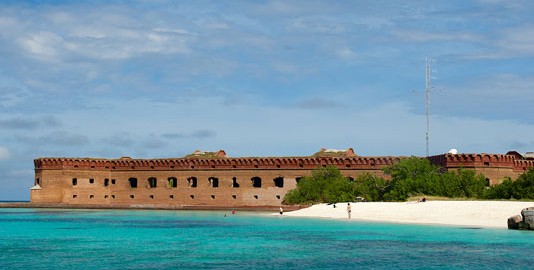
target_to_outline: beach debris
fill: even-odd
[[[508,219],[508,229],[527,230],[534,230],[534,207],[529,207],[527,208],[526,208],[521,211],[521,215],[516,215],[509,218]]]

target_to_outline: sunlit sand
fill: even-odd
[[[498,201],[428,201],[424,202],[365,202],[351,203],[351,220],[364,220],[401,223],[434,224],[476,227],[492,227],[507,228],[507,219],[511,216],[520,214],[522,209],[534,206],[534,202]],[[337,203],[334,209],[334,205],[322,204],[314,205],[308,208],[285,213],[283,215],[299,217],[313,217],[343,219],[348,219],[347,207],[347,203]]]

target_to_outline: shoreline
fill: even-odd
[[[123,205],[105,205],[73,204],[49,203],[14,202],[0,202],[0,208],[45,208],[68,209],[105,209],[136,210],[215,210],[213,211],[222,210],[258,211],[279,212],[279,206],[224,206],[202,205],[155,205],[145,204]],[[295,206],[282,206],[285,210],[292,211],[301,209],[307,207],[306,206]]]
[[[335,209],[333,204],[318,204],[307,207],[298,205],[294,206],[283,205],[284,216],[294,217],[332,219],[355,221],[366,221],[405,224],[436,225],[441,225],[480,228],[507,228],[507,221],[509,217],[520,214],[522,209],[534,206],[534,202],[528,201],[433,201],[419,202],[413,201],[411,202],[351,202],[351,219],[348,219],[347,208],[347,203],[337,203]],[[276,212],[270,215],[278,215],[279,207],[267,206],[237,206],[239,207],[186,205],[164,206],[142,204],[138,205],[79,205],[51,203],[11,202],[0,202],[0,208],[48,208],[65,209],[148,210],[230,210]]]
[[[507,228],[507,219],[512,216],[521,214],[521,210],[525,208],[534,206],[534,202],[514,201],[427,201],[425,202],[361,202],[351,203],[351,217],[350,221],[366,221],[409,224],[432,225],[443,225],[480,228]],[[294,211],[284,213],[284,215],[294,217],[319,218],[344,219],[348,221],[347,207],[347,203],[337,203],[335,209],[333,205],[323,204],[319,204],[306,208]]]

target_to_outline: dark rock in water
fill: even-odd
[[[508,229],[520,229],[520,226],[522,222],[522,216],[520,215],[516,215],[509,218],[508,219]]]
[[[534,207],[528,207],[530,208],[526,208],[521,211],[522,218],[525,225],[526,229],[534,230]]]
[[[521,211],[521,215],[516,215],[509,218],[508,219],[508,228],[511,229],[515,229],[534,230],[534,207],[528,207],[530,208],[526,208]]]

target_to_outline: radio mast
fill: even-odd
[[[429,122],[430,100],[431,80],[431,63],[432,59],[428,57],[426,59],[426,156],[429,157],[429,139],[430,127]]]

